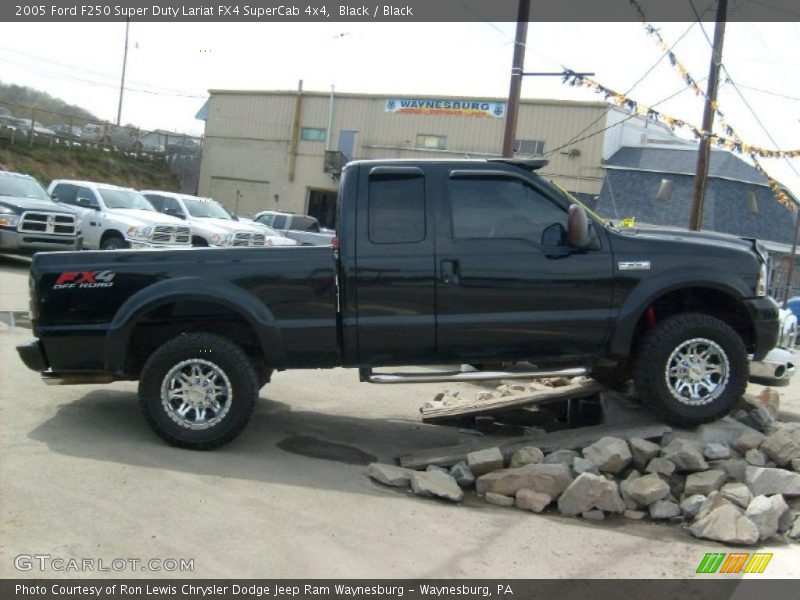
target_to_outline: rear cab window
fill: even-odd
[[[426,214],[424,177],[421,169],[394,169],[379,170],[370,174],[368,198],[368,236],[371,243],[379,244],[418,243],[426,238]]]

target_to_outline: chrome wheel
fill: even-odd
[[[181,362],[172,367],[163,379],[161,387],[161,399],[164,410],[172,420],[183,427],[195,430],[210,428],[222,421],[230,409],[233,398],[232,386],[228,377],[220,367],[209,361],[201,359],[189,359]]]
[[[667,361],[665,375],[668,388],[673,397],[681,403],[696,406],[710,403],[723,393],[728,382],[730,368],[728,356],[720,345],[710,339],[702,338],[694,338],[683,342],[672,352]]]

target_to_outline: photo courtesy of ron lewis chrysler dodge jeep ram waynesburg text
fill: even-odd
[[[312,246],[38,254],[32,261],[30,283],[34,342],[17,347],[23,362],[50,383],[102,383],[120,379],[139,380],[139,398],[149,424],[166,442],[189,448],[212,448],[233,439],[247,424],[260,388],[276,370],[359,366],[362,380],[377,383],[442,380],[441,372],[389,373],[372,371],[375,366],[478,364],[480,370],[446,375],[452,379],[503,378],[503,374],[481,372],[479,366],[514,361],[532,364],[527,376],[590,374],[601,381],[632,379],[643,404],[672,423],[690,425],[716,420],[731,410],[747,386],[749,355],[760,361],[775,346],[779,335],[778,305],[766,295],[766,256],[756,241],[712,233],[614,228],[585,210],[578,201],[535,173],[544,160],[382,160],[349,162],[341,174],[337,240],[332,246]]]

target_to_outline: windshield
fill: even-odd
[[[100,188],[99,192],[107,208],[112,209],[138,209],[156,212],[152,205],[142,195],[137,192],[128,190],[104,189]]]
[[[33,179],[11,176],[13,177],[0,177],[0,195],[45,200],[49,199],[47,194],[40,184]]]
[[[319,223],[315,218],[306,216],[294,215],[290,224],[290,229],[296,231],[315,232],[319,232]]]
[[[231,220],[230,216],[221,205],[214,201],[209,199],[204,199],[188,198],[184,197],[183,199],[187,210],[192,217],[203,218],[215,218]]]

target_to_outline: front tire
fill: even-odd
[[[742,396],[746,388],[749,370],[746,348],[740,336],[723,321],[704,314],[687,313],[668,317],[646,331],[637,351],[634,380],[638,394],[643,404],[670,423],[681,426],[692,426],[716,420],[729,413]]]
[[[223,336],[207,333],[190,333],[181,335],[167,342],[152,354],[142,369],[139,386],[139,402],[147,421],[159,437],[173,446],[199,450],[212,449],[228,443],[241,433],[251,416],[259,388],[258,379],[251,360],[239,346]]]
[[[128,243],[121,237],[117,235],[108,236],[101,244],[100,247],[101,250],[116,250],[125,249],[129,247]]]

